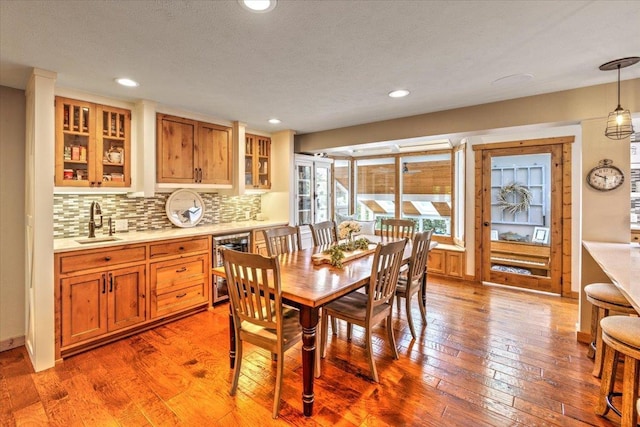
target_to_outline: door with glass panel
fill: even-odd
[[[562,260],[562,150],[560,146],[544,145],[529,147],[508,148],[482,151],[482,269],[483,281],[505,285],[561,294]]]
[[[321,161],[296,160],[296,189],[297,193],[296,208],[296,225],[306,225],[330,220],[331,181],[331,162]]]

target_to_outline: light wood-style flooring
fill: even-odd
[[[369,380],[361,330],[354,326],[353,343],[346,342],[346,325],[341,323],[337,338],[330,335],[327,357],[322,363],[322,377],[315,381],[314,417],[307,419],[302,415],[300,345],[287,352],[280,418],[271,420],[275,367],[268,353],[247,345],[237,396],[229,396],[231,375],[228,358],[228,309],[227,304],[67,359],[53,369],[34,374],[24,347],[0,353],[0,425],[122,426],[244,426],[295,425],[328,426],[531,426],[544,425],[577,426],[585,425],[614,426],[620,421],[613,413],[608,421],[593,414],[600,382],[591,375],[592,361],[586,358],[587,346],[576,342],[575,333],[578,306],[576,300],[428,278],[428,326],[423,329],[416,301],[413,310],[420,339],[412,341],[403,309],[393,308],[398,315],[394,324],[400,359],[392,360],[383,324],[375,330],[375,356],[381,381],[378,385]]]

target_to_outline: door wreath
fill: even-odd
[[[530,190],[522,185],[514,182],[501,188],[497,196],[497,203],[500,208],[509,213],[514,214],[528,210],[532,199],[532,195]],[[513,201],[508,201],[509,198]]]

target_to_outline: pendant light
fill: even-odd
[[[618,104],[615,110],[609,114],[605,134],[609,139],[620,140],[628,137],[635,132],[634,131],[629,110],[625,110],[621,107],[620,100],[620,69],[636,64],[640,61],[640,57],[629,57],[625,58],[614,60],[601,65],[599,69],[603,71],[618,70],[618,78],[617,82],[618,86]]]

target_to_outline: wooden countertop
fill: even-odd
[[[129,244],[195,236],[208,235],[222,235],[243,232],[247,232],[256,229],[272,227],[286,224],[286,222],[269,220],[263,221],[251,220],[247,221],[213,224],[205,225],[187,228],[180,228],[176,227],[158,230],[153,230],[137,232],[133,231],[118,233],[113,233],[116,240],[106,241],[100,241],[101,238],[108,237],[104,234],[102,229],[96,231],[96,242],[88,243],[79,243],[78,240],[88,240],[86,236],[58,239],[54,239],[54,253],[73,251],[85,249],[91,249]]]
[[[613,243],[605,242],[583,241],[583,246],[589,253],[604,272],[623,294],[637,311],[640,312],[640,245],[635,243]]]

